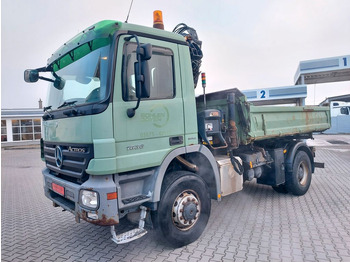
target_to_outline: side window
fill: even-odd
[[[341,114],[348,115],[349,115],[349,112],[348,107],[342,107],[340,110]]]
[[[148,59],[151,78],[151,83],[150,98],[144,100],[169,99],[174,98],[175,96],[174,74],[173,67],[173,53],[170,49],[161,47],[153,46],[152,51],[152,57],[149,61]],[[136,50],[137,44],[128,42],[124,44],[123,57],[123,101],[136,101],[135,84],[134,64],[136,61]]]

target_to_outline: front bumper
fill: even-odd
[[[44,186],[45,196],[51,200],[52,200],[55,205],[58,205],[74,214],[77,220],[82,219],[90,223],[105,226],[115,225],[119,223],[118,206],[117,199],[107,200],[107,194],[110,193],[116,192],[116,184],[114,183],[112,175],[100,176],[94,176],[90,175],[89,179],[81,185],[73,183],[57,177],[51,174],[49,169],[45,168],[42,172],[44,181]],[[79,199],[79,194],[82,189],[98,192],[99,198],[97,209],[91,209],[81,206]],[[64,193],[60,194],[53,191],[52,184],[53,183],[64,188]],[[90,218],[92,217],[97,219]]]

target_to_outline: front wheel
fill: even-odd
[[[180,247],[191,243],[198,239],[204,230],[207,224],[209,218],[211,206],[211,202],[206,183],[199,177],[190,172],[179,171],[167,174],[162,186],[161,199],[158,206],[158,210],[152,213],[152,217],[157,233],[173,247]]]
[[[293,168],[291,173],[286,174],[286,186],[287,190],[293,194],[298,196],[303,195],[307,192],[310,186],[311,182],[312,175],[311,166],[311,162],[309,157],[306,152],[302,151],[299,151],[296,155],[294,159]]]

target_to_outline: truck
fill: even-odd
[[[224,197],[242,190],[244,182],[256,179],[257,183],[270,186],[277,192],[303,196],[309,189],[313,171],[322,164],[314,161],[315,149],[306,144],[305,140],[312,137],[312,132],[320,132],[330,127],[330,107],[306,106],[255,106],[247,102],[246,98],[237,88],[195,96],[195,87],[199,78],[202,54],[201,43],[194,29],[182,23],[171,32],[162,29],[161,13],[156,10],[154,28],[115,21],[101,21],[89,27],[63,45],[49,58],[46,67],[24,70],[25,82],[33,83],[39,80],[50,81],[47,105],[44,109],[41,145],[41,157],[45,164],[43,175],[45,196],[52,201],[54,207],[59,207],[72,213],[75,217],[76,222],[84,221],[101,226],[110,226],[113,241],[118,244],[127,243],[147,234],[148,222],[171,246],[180,247],[196,241],[204,231],[210,215],[212,199],[219,201]],[[127,232],[116,234],[116,227],[122,220],[136,213],[138,217],[138,226]],[[205,87],[205,75],[201,82]],[[51,73],[51,77],[43,76]]]
[[[330,103],[331,117],[335,117],[339,115],[349,115],[350,113],[350,102],[336,101],[331,101]]]

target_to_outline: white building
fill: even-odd
[[[35,141],[39,142],[41,137],[41,136],[43,109],[1,109],[1,140],[2,144],[13,142],[14,143],[19,143],[27,141]]]

